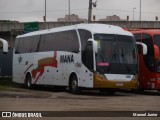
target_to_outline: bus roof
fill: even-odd
[[[77,29],[84,29],[89,31],[93,33],[92,34],[98,33],[103,34],[117,34],[122,35],[133,36],[132,33],[129,32],[124,30],[120,27],[111,25],[103,24],[97,24],[91,23],[93,24],[80,24],[68,26],[59,27],[50,29],[42,30],[33,32],[27,33],[23,35],[18,36],[17,38],[22,37],[32,36],[37,35],[46,34],[50,33],[63,31]]]
[[[144,29],[140,29],[136,30],[128,30],[134,34],[143,33],[144,33],[152,35],[156,35],[159,34],[160,36],[160,29],[146,29],[148,30]]]

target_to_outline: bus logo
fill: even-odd
[[[60,58],[60,63],[74,63],[74,59],[73,55],[61,55]]]

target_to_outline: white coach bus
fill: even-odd
[[[1,38],[0,39],[1,44],[2,42],[3,53],[7,53],[8,51],[8,42],[5,40]]]
[[[121,28],[116,26],[101,24],[80,24],[76,25],[68,26],[33,32],[18,36],[16,39],[13,54],[13,81],[19,83],[24,83],[29,89],[34,85],[51,85],[61,87],[69,87],[69,90],[73,93],[78,93],[81,89],[86,88],[90,88],[104,90],[108,90],[108,92],[114,92],[114,90],[119,88],[126,89],[136,89],[138,84],[138,72],[137,53],[136,44],[133,35],[129,32],[125,31]]]

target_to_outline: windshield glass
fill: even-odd
[[[98,43],[97,63],[97,71],[103,74],[107,73],[116,74],[136,74],[137,72],[137,57],[136,52],[135,41],[133,37],[131,36],[118,35],[100,34],[96,34],[95,33],[94,38]]]
[[[155,43],[159,48],[160,50],[160,35],[155,35],[154,38]],[[157,72],[160,72],[160,57],[156,62],[157,68]]]

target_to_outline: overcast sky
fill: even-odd
[[[43,21],[44,12],[45,0],[0,0],[0,20],[14,20],[24,22],[39,21]],[[134,15],[135,20],[139,20],[140,2],[140,0],[98,0],[97,4],[97,8],[93,8],[93,15],[96,15],[96,20],[106,18],[106,16],[116,15],[120,16],[121,19],[126,19],[127,14],[129,16],[130,20],[133,20],[133,12],[133,8],[137,8],[134,10],[135,12],[135,17]],[[47,2],[47,21],[56,21],[58,17],[59,18],[63,18],[67,13],[68,15],[68,0],[46,0]],[[153,21],[155,20],[155,16],[158,16],[160,20],[160,0],[141,0],[142,2],[142,20],[149,21]],[[70,0],[71,14],[75,14],[79,15],[80,18],[84,18],[87,19],[88,13],[88,6],[89,0]],[[93,2],[97,1],[97,0],[93,0]]]

